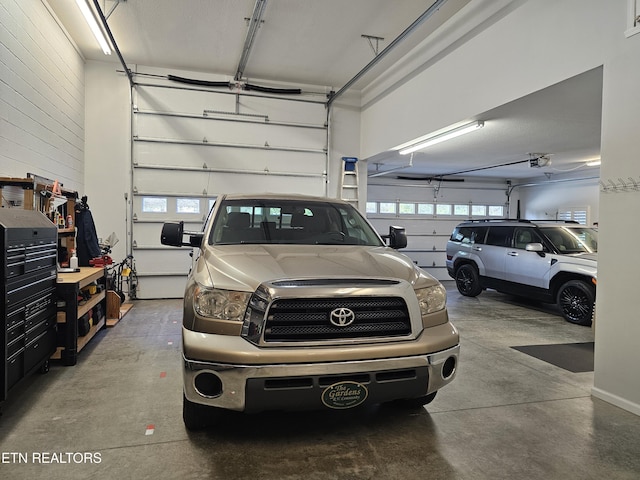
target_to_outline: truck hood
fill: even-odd
[[[207,246],[198,261],[194,276],[198,283],[223,289],[253,292],[262,283],[281,279],[353,278],[400,279],[421,287],[439,283],[434,279],[416,267],[409,258],[388,247],[301,245],[225,245],[223,246]]]

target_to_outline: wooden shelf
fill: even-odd
[[[106,292],[102,291],[92,296],[85,304],[78,305],[78,318],[79,318],[88,312],[92,308],[105,298],[105,293]]]
[[[106,322],[106,326],[110,328],[115,326],[129,311],[133,306],[134,305],[130,303],[126,303],[122,305],[121,305],[119,309],[119,313],[118,318],[107,318]]]
[[[77,308],[77,317],[79,318],[88,312],[92,308],[105,298],[105,290],[92,296],[86,303],[81,305],[79,304]],[[57,323],[66,323],[66,313],[61,311],[57,312]]]
[[[78,337],[77,348],[78,352],[82,350],[87,343],[93,338],[100,329],[102,329],[105,324],[105,317],[103,316],[98,323],[92,326],[86,336]]]
[[[64,311],[58,312],[57,318],[62,334],[58,348],[52,358],[62,360],[65,365],[76,365],[77,355],[96,334],[101,329],[106,326],[106,293],[104,289],[106,280],[104,268],[81,267],[78,272],[66,273],[59,273],[56,285],[58,293],[58,298],[65,301]],[[102,314],[97,322],[91,327],[86,335],[78,337],[78,320],[98,304],[102,304]],[[83,304],[79,305],[78,298],[83,288],[94,283],[101,284],[103,289],[93,295]]]

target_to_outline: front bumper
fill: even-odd
[[[310,363],[245,365],[197,361],[184,358],[184,392],[187,399],[192,402],[232,410],[250,412],[281,409],[313,409],[329,407],[323,400],[324,394],[331,386],[342,382],[353,383],[366,387],[367,394],[366,399],[359,403],[373,404],[406,398],[416,398],[435,392],[453,380],[456,374],[459,351],[459,344],[434,353],[390,358]]]

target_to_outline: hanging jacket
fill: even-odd
[[[101,250],[98,243],[98,239],[95,226],[91,212],[88,208],[79,204],[76,208],[75,212],[76,216],[77,238],[77,243],[76,248],[79,264],[79,266],[90,266],[89,260],[101,256]]]

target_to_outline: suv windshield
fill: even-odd
[[[597,230],[585,227],[540,227],[540,232],[542,232],[553,245],[556,250],[560,253],[593,253],[597,252]]]
[[[323,244],[330,245],[341,244],[379,246],[383,245],[379,237],[357,210],[349,205],[317,201],[252,199],[232,199],[223,201],[218,210],[209,239],[209,244]]]

